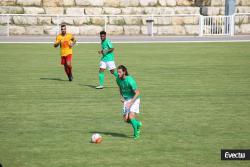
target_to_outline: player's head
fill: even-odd
[[[64,35],[66,34],[66,26],[67,25],[63,24],[61,26],[61,34]]]
[[[127,76],[129,75],[127,69],[124,65],[119,65],[117,69],[119,78],[122,79],[123,79]]]
[[[103,42],[106,38],[106,32],[105,31],[101,31],[100,33],[100,37]]]

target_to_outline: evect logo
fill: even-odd
[[[236,150],[229,149],[225,150],[221,150],[221,160],[250,160],[250,150],[248,149],[241,149],[243,150],[238,149]]]
[[[245,153],[240,153],[242,152],[235,153],[225,152],[225,158],[227,158],[232,159],[230,158],[237,159],[244,159],[245,157]]]

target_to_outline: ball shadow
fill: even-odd
[[[121,133],[111,132],[97,131],[90,131],[89,133],[93,134],[94,133],[98,133],[102,135],[110,136],[114,137],[127,138],[131,138],[131,137],[125,134]]]

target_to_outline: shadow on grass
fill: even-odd
[[[96,89],[96,85],[84,84],[78,84],[81,86],[90,87],[88,88]],[[110,89],[115,88],[117,87],[104,87],[104,89]]]
[[[96,86],[94,85],[84,84],[80,84],[78,85],[83,86],[91,88],[96,89]]]
[[[98,133],[102,135],[110,136],[115,137],[126,138],[130,138],[132,137],[128,136],[125,134],[113,132],[109,132],[97,131],[92,131],[88,133],[94,134],[92,133]]]
[[[40,80],[47,80],[60,81],[67,81],[69,80],[65,80],[58,78],[40,78]]]

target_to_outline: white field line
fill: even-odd
[[[134,44],[139,43],[137,44],[141,43],[143,44],[144,43],[215,43],[232,42],[250,42],[250,40],[217,40],[219,41],[215,40],[210,40],[206,41],[115,41],[111,43],[126,43],[124,44],[129,43],[127,44],[131,43]],[[16,41],[4,42],[0,41],[0,44],[53,44],[54,42],[23,42]],[[101,42],[77,42],[77,44],[98,44]]]

